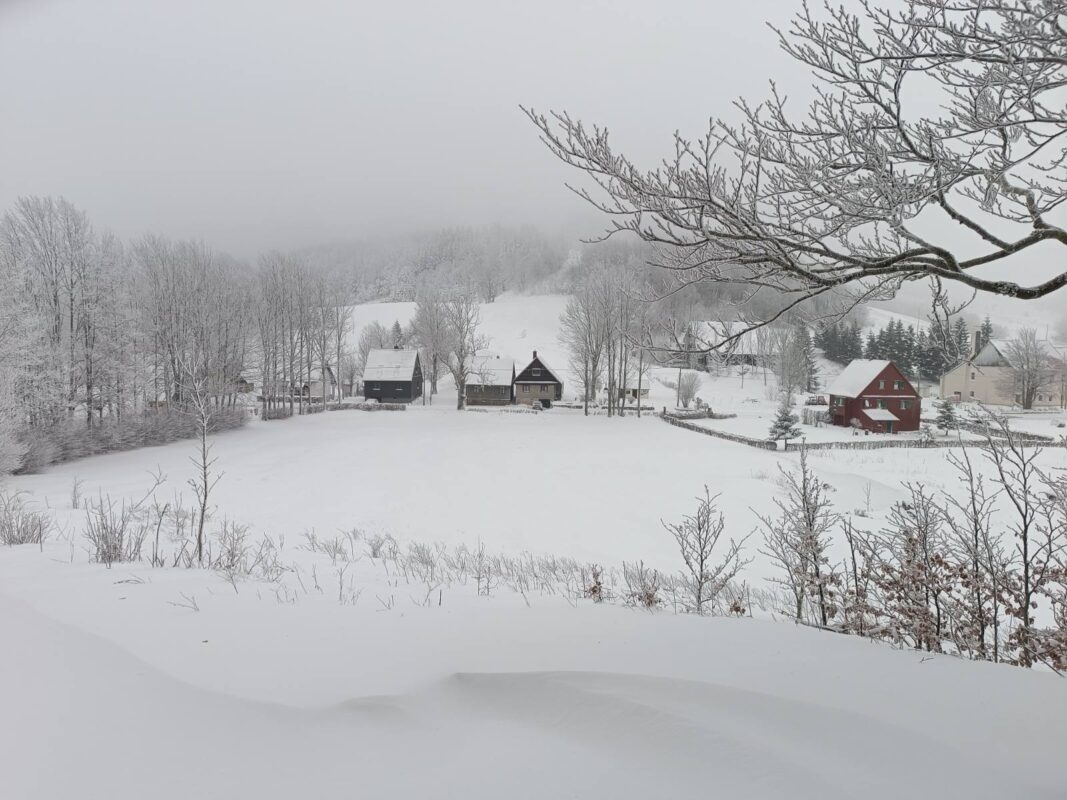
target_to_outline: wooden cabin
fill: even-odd
[[[539,400],[543,407],[550,407],[552,403],[562,400],[563,384],[557,373],[550,368],[535,350],[532,355],[532,360],[522,371],[517,374],[515,381],[515,402],[522,404],[531,405]]]
[[[870,432],[891,433],[920,430],[920,398],[913,386],[893,362],[886,360],[856,359],[851,362],[833,382],[827,391],[830,396],[829,412],[834,425],[861,428]]]
[[[511,405],[515,399],[515,363],[513,359],[498,356],[484,355],[475,357],[471,372],[466,383],[466,404],[471,405]]]
[[[423,376],[418,350],[395,348],[397,349],[374,349],[369,352],[363,372],[363,392],[366,399],[373,399],[382,402],[410,402],[422,396]]]

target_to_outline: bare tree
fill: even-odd
[[[1058,383],[1056,371],[1050,350],[1038,338],[1036,331],[1032,328],[1023,328],[1008,344],[1005,355],[1011,366],[1010,384],[1004,388],[1013,392],[1023,409],[1032,409],[1035,401],[1042,392]]]
[[[720,593],[740,572],[750,562],[741,556],[742,548],[747,536],[738,541],[731,539],[725,553],[716,561],[715,551],[726,525],[725,518],[715,505],[718,495],[712,496],[706,485],[703,497],[697,497],[698,504],[696,514],[684,516],[680,523],[661,523],[677,542],[685,567],[683,582],[689,597],[689,609],[694,613],[703,615],[708,605],[715,603]]]
[[[462,410],[466,403],[466,383],[474,368],[474,356],[480,350],[488,346],[488,340],[477,331],[480,321],[480,309],[477,293],[470,284],[453,289],[449,292],[442,309],[446,326],[448,341],[447,357],[445,361],[445,366],[453,377],[457,390],[457,410]]]
[[[799,468],[793,472],[780,468],[786,498],[774,500],[780,512],[778,517],[757,514],[763,527],[764,549],[760,551],[768,557],[783,574],[776,582],[787,589],[792,603],[792,612],[796,620],[808,619],[827,627],[837,614],[839,607],[838,595],[840,579],[829,560],[830,533],[839,521],[838,515],[833,511],[828,489],[808,465],[806,451],[801,450]]]
[[[994,0],[958,3],[941,0],[908,0],[902,8],[828,6],[820,17],[805,5],[778,38],[784,51],[815,74],[818,93],[803,117],[795,117],[775,87],[765,102],[737,101],[740,122],[713,118],[707,133],[696,141],[676,133],[674,152],[660,168],[644,171],[610,145],[607,129],[586,126],[564,112],[545,115],[524,108],[550,150],[563,161],[585,172],[595,186],[577,192],[612,218],[610,232],[628,231],[659,248],[653,263],[670,269],[681,283],[711,282],[738,283],[783,294],[780,310],[752,325],[765,324],[812,298],[843,296],[845,309],[870,297],[891,295],[906,281],[931,279],[940,297],[942,284],[957,283],[978,291],[1026,299],[1044,297],[1067,285],[1067,269],[1026,281],[980,271],[986,264],[1017,262],[1016,256],[1046,243],[1067,246],[1067,231],[1050,216],[1067,198],[1067,164],[1060,149],[1067,127],[1067,108],[1061,98],[1067,50],[1062,3],[1045,0]],[[926,115],[917,103],[946,110]]]

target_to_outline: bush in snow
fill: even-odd
[[[623,578],[627,588],[626,597],[627,604],[652,609],[660,607],[663,603],[661,595],[663,588],[663,578],[657,570],[648,567],[641,561],[637,563],[623,563]]]
[[[678,396],[682,407],[687,409],[699,390],[702,382],[699,373],[692,371],[687,371],[682,374],[678,382]]]
[[[197,437],[197,422],[193,415],[171,410],[159,410],[124,417],[119,421],[101,423],[89,429],[81,421],[67,420],[52,426],[26,428],[19,433],[19,440],[25,451],[17,472],[25,474],[40,472],[51,465],[90,456],[164,444]],[[247,421],[243,408],[213,409],[208,433],[216,433],[241,427]]]
[[[26,503],[24,494],[20,492],[11,493],[0,490],[0,543],[10,546],[25,544],[41,544],[53,528],[53,518],[45,512],[31,510]]]

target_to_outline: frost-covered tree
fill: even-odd
[[[829,559],[830,535],[840,519],[832,509],[828,487],[822,483],[808,464],[806,452],[802,450],[797,470],[788,471],[780,468],[786,498],[774,499],[780,516],[758,515],[762,526],[764,543],[761,552],[769,558],[782,573],[775,581],[786,589],[793,604],[792,611],[796,620],[807,619],[825,627],[833,622],[840,608],[840,579]]]
[[[697,508],[694,514],[684,516],[680,523],[661,523],[674,539],[678,546],[684,563],[683,582],[688,600],[688,610],[700,615],[705,614],[709,606],[713,606],[720,594],[739,573],[748,562],[741,555],[746,536],[739,541],[731,540],[722,555],[715,552],[726,526],[725,518],[715,505],[718,495],[712,496],[706,486],[703,496],[697,498]]]
[[[437,394],[439,377],[449,350],[449,330],[445,314],[444,297],[437,284],[430,283],[420,288],[417,298],[415,314],[412,325],[414,338],[424,355],[425,370],[430,383],[430,395]]]
[[[1050,352],[1045,343],[1039,340],[1037,333],[1033,328],[1024,328],[1008,343],[1005,355],[1011,365],[1011,375],[1009,388],[1016,396],[1020,405],[1025,409],[1032,409],[1038,395],[1057,382],[1057,374]]]
[[[944,513],[931,493],[920,484],[904,484],[909,493],[908,499],[895,504],[889,514],[887,525],[877,537],[875,582],[882,598],[882,608],[889,636],[895,640],[917,649],[940,652],[948,630],[948,599],[953,580],[946,556],[947,544],[944,532]]]
[[[686,370],[680,377],[678,382],[677,393],[682,407],[688,409],[690,404],[697,395],[700,389],[702,382],[700,374],[696,371]]]
[[[451,374],[457,389],[457,410],[462,410],[466,404],[466,387],[468,380],[474,369],[474,355],[489,345],[488,339],[479,332],[480,318],[480,307],[478,295],[473,286],[468,283],[451,289],[447,293],[442,308],[447,338],[447,356],[443,364]]]
[[[752,324],[765,324],[803,302],[836,294],[849,306],[874,296],[891,295],[906,281],[929,280],[940,297],[945,283],[1022,299],[1042,298],[1067,286],[1067,269],[1030,273],[1018,257],[1037,248],[1067,247],[1067,231],[1053,212],[1067,199],[1067,162],[1060,156],[1067,114],[1061,95],[1067,55],[1062,3],[1045,0],[1001,0],[955,3],[945,0],[910,0],[884,8],[872,3],[804,7],[778,35],[783,51],[814,73],[818,91],[805,113],[796,114],[776,87],[763,102],[740,99],[737,118],[714,119],[700,139],[676,133],[675,146],[662,167],[644,170],[613,147],[606,128],[587,126],[564,112],[545,115],[525,110],[550,150],[566,163],[586,172],[592,185],[581,193],[611,217],[611,230],[629,231],[660,249],[655,260],[684,282],[744,283],[783,294],[782,309]],[[1006,273],[982,269],[997,263],[1020,266]]]

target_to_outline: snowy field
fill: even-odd
[[[373,555],[372,540],[391,535],[402,553],[423,542],[442,558],[484,550],[516,559],[559,556],[616,570],[627,560],[674,572],[680,566],[673,542],[659,524],[687,513],[704,485],[719,494],[731,537],[745,537],[780,490],[777,468],[794,466],[798,455],[763,451],[668,426],[652,415],[611,419],[559,408],[539,414],[455,412],[453,393],[401,412],[334,412],[249,426],[217,437],[216,525],[225,517],[278,544],[279,578],[234,581],[208,571],[90,563],[70,488],[79,479],[83,495],[137,500],[152,484],[151,471],[167,477],[156,493],[161,504],[188,493],[190,442],[72,462],[7,483],[56,515],[61,529],[41,548],[25,546],[0,551],[0,641],[17,658],[0,658],[0,798],[279,798],[328,796],[517,798],[730,796],[764,798],[896,798],[903,770],[917,797],[1062,798],[1063,719],[1067,719],[1067,683],[1051,674],[927,655],[775,621],[768,613],[741,619],[703,618],[595,604],[544,585],[485,584],[470,570],[454,581]],[[811,461],[843,514],[863,510],[856,524],[875,529],[908,480],[951,491],[957,484],[942,449],[814,452]],[[564,298],[504,298],[482,313],[494,349],[521,360],[533,348],[563,369],[554,326]],[[759,377],[706,379],[699,395],[764,436],[775,404]],[[360,323],[402,321],[403,303],[358,308]],[[745,578],[761,588],[772,571],[752,538]],[[656,370],[651,402],[673,405],[669,370]],[[1067,468],[1067,450],[1046,451],[1048,467]]]

